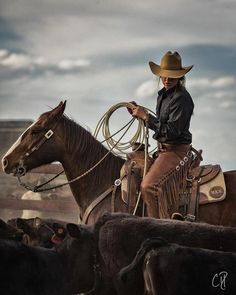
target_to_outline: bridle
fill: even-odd
[[[58,125],[58,123],[57,121],[54,127],[55,128],[48,129],[40,140],[34,145],[29,149],[27,151],[21,158],[19,162],[19,164],[16,170],[15,175],[17,177],[19,184],[28,190],[35,192],[39,191],[38,189],[43,186],[44,186],[49,183],[56,178],[61,175],[64,171],[64,169],[52,178],[45,182],[39,185],[32,187],[22,182],[20,178],[26,174],[26,168],[24,164],[24,160],[30,156],[34,152],[40,149],[46,141],[47,141],[53,136],[56,129]]]
[[[54,133],[52,129],[50,129],[46,131],[46,132],[43,136],[39,142],[32,147],[22,156],[18,166],[16,170],[16,172],[15,176],[20,177],[26,174],[26,169],[24,165],[24,160],[30,156],[33,152],[37,150],[48,140],[52,137]]]

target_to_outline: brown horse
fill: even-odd
[[[62,165],[64,169],[68,180],[72,180],[78,176],[83,174],[96,164],[104,157],[106,158],[94,169],[83,177],[74,182],[70,183],[70,187],[80,209],[81,217],[88,212],[87,208],[93,203],[98,201],[95,207],[88,216],[87,222],[92,225],[102,213],[106,211],[111,211],[111,205],[112,193],[110,188],[113,186],[115,180],[120,177],[120,170],[124,162],[123,159],[110,153],[105,157],[109,151],[100,143],[85,129],[67,117],[63,115],[66,103],[61,102],[57,107],[50,111],[42,114],[19,138],[2,159],[3,170],[7,173],[12,173],[15,175],[24,174],[28,171],[41,165],[59,161]],[[224,201],[200,206],[199,211],[199,220],[212,224],[227,225],[236,225],[236,171],[224,173],[227,190],[227,196]],[[128,206],[120,199],[120,190],[118,189],[115,196],[115,211],[124,212],[128,212]],[[100,198],[103,201],[99,202]]]

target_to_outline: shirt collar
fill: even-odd
[[[158,95],[165,94],[166,96],[173,93],[176,89],[176,87],[173,87],[167,90],[166,89],[164,86],[159,92],[158,90]]]

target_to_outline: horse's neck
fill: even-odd
[[[71,190],[79,206],[82,213],[83,213],[90,203],[106,190],[113,184],[115,179],[119,178],[120,169],[123,163],[122,159],[111,154],[109,154],[98,166],[85,176],[74,182],[70,184]],[[75,148],[71,151],[65,150],[65,154],[61,162],[63,166],[68,180],[74,179],[79,176],[84,174],[100,160],[108,151],[98,142],[90,135],[89,141],[86,138],[87,147],[83,146],[83,152],[82,154],[80,148]],[[78,138],[78,143],[77,147],[83,142],[84,138]],[[72,144],[76,147],[75,143]],[[91,147],[94,146],[94,149]]]
[[[111,173],[107,163],[110,160],[105,159],[103,163],[99,164],[95,169],[85,176],[81,177],[79,180],[72,183],[70,185],[71,190],[81,210],[83,213],[90,203],[106,190],[113,184],[115,179],[119,178],[119,174],[122,163],[119,159],[114,167],[115,173]],[[91,161],[91,166],[86,166],[84,159],[80,158],[76,161],[72,158],[73,159],[68,159],[68,163],[62,163],[68,180],[74,179],[79,176],[83,175],[100,160],[100,158],[93,161]],[[89,157],[92,155],[88,155],[85,157]]]

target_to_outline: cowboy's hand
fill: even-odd
[[[140,119],[146,120],[147,116],[147,114],[145,110],[141,106],[137,105],[138,106],[133,106],[132,109],[132,116],[138,118],[142,118]]]
[[[133,106],[137,106],[137,103],[134,101],[130,101],[132,102],[128,102]],[[132,115],[132,108],[131,107],[127,107],[128,112]]]

